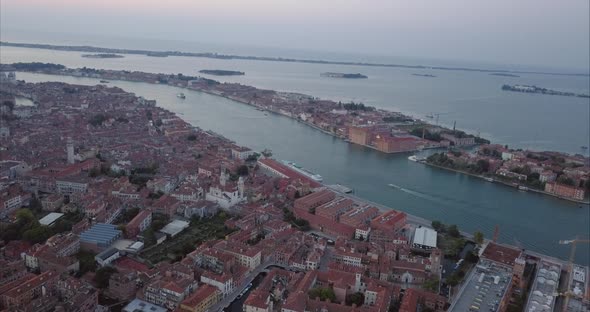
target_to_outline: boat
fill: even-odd
[[[398,189],[403,189],[399,186],[394,184],[388,184],[388,186]]]
[[[109,81],[107,80],[100,80],[100,83],[109,83]]]
[[[415,155],[413,155],[408,157],[408,160],[416,162],[420,162],[426,160],[426,158],[417,156]]]
[[[521,191],[528,191],[528,187],[520,185],[519,187],[518,185],[518,190]]]
[[[484,179],[489,182],[494,182],[494,179],[490,177]]]
[[[435,117],[431,114],[429,114],[424,117],[431,119],[432,119]]]
[[[581,146],[580,148],[583,150],[587,150],[588,148],[588,146]]]
[[[323,181],[323,177],[320,175],[314,173],[300,166],[293,162],[287,161],[282,161],[283,163],[295,171],[308,177],[314,180],[314,181],[321,182]]]
[[[187,97],[183,94],[185,93],[179,93],[178,92],[177,97],[181,99],[185,99]]]

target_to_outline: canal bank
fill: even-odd
[[[456,224],[466,232],[482,231],[487,237],[491,237],[497,224],[500,228],[500,241],[561,258],[567,258],[569,246],[558,245],[558,241],[576,236],[588,236],[588,226],[590,219],[587,209],[579,209],[578,205],[551,198],[528,194],[457,173],[437,170],[409,161],[407,155],[387,155],[364,147],[352,145],[285,117],[272,115],[267,116],[251,107],[239,105],[232,101],[195,91],[183,90],[187,97],[184,101],[175,97],[180,89],[168,86],[118,81],[114,81],[110,84],[145,97],[157,100],[158,105],[177,113],[188,122],[203,129],[209,129],[256,150],[271,149],[276,159],[289,159],[323,176],[326,184],[340,183],[353,188],[359,197],[430,220],[439,220],[447,224]],[[98,83],[98,79],[66,77],[22,73],[18,78],[31,82],[56,81],[78,84],[93,85]],[[587,264],[589,257],[588,249],[580,248],[576,258],[578,263]],[[404,190],[392,189],[388,184],[401,185]]]

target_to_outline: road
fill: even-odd
[[[258,266],[255,270],[254,270],[247,274],[243,281],[232,293],[225,297],[219,302],[212,306],[208,311],[221,311],[229,306],[246,287],[261,273],[266,271],[268,267],[273,266],[279,266],[273,261],[268,261]]]

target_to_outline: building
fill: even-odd
[[[126,232],[126,236],[129,238],[134,238],[140,233],[144,231],[151,225],[152,219],[152,213],[150,209],[146,209],[141,211],[127,224],[125,228]]]
[[[385,134],[386,135],[378,134],[373,141],[373,144],[377,150],[387,153],[400,153],[404,152],[417,151],[422,142],[419,138],[410,136],[397,136]]]
[[[437,247],[437,232],[432,229],[424,227],[418,227],[415,231],[413,241],[413,247],[417,248],[426,249],[432,249]]]
[[[58,194],[70,195],[76,193],[86,193],[88,186],[87,179],[83,177],[79,176],[80,177],[69,177],[58,179],[56,179],[55,183]]]
[[[370,128],[366,127],[356,127],[352,126],[354,127],[349,127],[349,139],[351,143],[362,145],[367,145],[369,144],[370,134]]]
[[[216,287],[221,293],[223,297],[227,296],[234,291],[237,286],[235,281],[231,275],[226,273],[220,274],[216,274],[209,271],[205,271],[201,276],[200,281],[203,283]]]
[[[251,156],[255,155],[256,153],[247,147],[237,146],[233,145],[231,151],[232,158],[237,159],[244,160]]]
[[[52,212],[50,213],[41,219],[39,221],[40,224],[46,226],[52,226],[56,221],[64,216],[64,214],[62,213],[58,213]]]
[[[168,310],[167,309],[157,305],[136,298],[127,305],[121,310],[124,312],[168,312]]]
[[[569,198],[577,200],[584,200],[585,194],[585,190],[582,188],[562,184],[555,182],[549,182],[545,184],[545,192],[556,195],[562,197]]]
[[[485,247],[481,253],[480,258],[483,259],[488,260],[496,264],[509,270],[512,270],[517,259],[521,258],[522,252],[521,250],[511,247],[509,247],[492,242],[489,242]]]
[[[43,210],[52,212],[57,210],[62,205],[64,201],[64,197],[58,194],[51,194],[41,199],[41,202]]]
[[[185,229],[189,227],[189,222],[184,221],[180,220],[174,220],[168,224],[163,228],[159,231],[171,237],[173,237],[177,235]]]
[[[313,208],[316,208],[333,200],[336,198],[336,194],[329,190],[324,190],[313,193],[295,200],[294,205],[295,209],[302,209],[308,211]]]
[[[445,311],[448,305],[447,301],[445,297],[437,294],[422,290],[414,288],[408,288],[406,291],[403,299],[400,306],[399,312],[410,312],[423,311],[428,308],[430,311],[441,312]]]
[[[538,269],[536,275],[528,300],[525,311],[549,312],[554,311],[556,295],[554,294],[558,292],[559,283],[561,272],[561,265],[543,260],[538,265]]]
[[[57,300],[55,295],[56,285],[58,278],[57,272],[48,271],[37,275],[28,275],[22,278],[11,288],[0,295],[0,302],[3,308],[9,311],[37,311],[42,309],[41,307],[47,308],[48,311],[52,310],[52,306],[55,306]]]
[[[371,230],[369,238],[371,242],[391,242],[396,239],[401,231],[406,225],[407,221],[407,215],[403,212],[391,210],[371,220],[370,225]]]
[[[72,140],[71,137],[68,137],[66,146],[67,152],[67,160],[68,164],[74,164],[75,162],[74,145]]]
[[[209,308],[221,300],[222,296],[221,292],[215,287],[208,284],[199,287],[193,294],[182,301],[179,310],[181,312],[203,312],[208,311]]]
[[[229,178],[228,174],[223,170],[220,176],[220,186],[212,186],[206,194],[205,196],[205,200],[217,203],[220,207],[226,210],[245,200],[244,193],[244,181],[243,177],[239,177],[238,181],[237,186],[232,185],[228,182]]]
[[[474,145],[475,143],[475,138],[471,137],[458,137],[454,135],[446,133],[442,133],[440,137],[451,142],[456,146],[463,146]]]
[[[188,278],[166,274],[166,276],[157,278],[149,283],[144,289],[144,294],[145,300],[151,303],[165,307],[171,310],[175,310],[185,298],[189,295],[196,283],[192,278]]]
[[[102,267],[109,265],[114,261],[122,256],[120,252],[117,248],[111,247],[107,249],[106,249],[95,256],[95,261]]]
[[[121,237],[122,233],[116,226],[111,224],[97,223],[89,229],[84,232],[80,235],[81,248],[86,250],[90,250],[95,252],[99,252],[106,249],[112,245],[115,241]]]

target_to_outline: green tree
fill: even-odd
[[[431,224],[433,228],[434,229],[438,232],[444,232],[445,230],[445,226],[439,221],[435,221],[437,220],[433,221],[432,222]]]
[[[474,233],[474,240],[476,243],[481,245],[483,243],[484,239],[484,234],[482,232],[478,231]]]
[[[47,227],[39,225],[37,225],[27,230],[23,233],[23,239],[33,244],[44,242],[48,238],[51,236],[51,233]]]
[[[237,174],[240,176],[247,176],[249,172],[248,166],[244,165],[240,165],[237,170]]]
[[[355,292],[357,293],[353,293],[346,296],[345,300],[345,304],[350,306],[354,304],[358,307],[362,305],[364,302],[364,294],[360,292]]]
[[[314,288],[309,291],[309,296],[313,299],[318,298],[323,301],[327,299],[333,302],[335,301],[336,297],[336,296],[332,288],[324,287],[326,288],[319,287],[315,288]]]
[[[439,280],[435,278],[425,280],[422,286],[425,290],[431,291],[433,292],[437,292],[439,287]]]
[[[448,229],[448,234],[453,237],[457,238],[461,236],[460,232],[457,226],[458,225],[450,225]]]
[[[111,275],[117,272],[119,272],[115,268],[106,266],[108,267],[104,267],[97,270],[95,275],[94,280],[98,288],[103,289],[108,287],[109,286],[109,282]]]
[[[16,213],[16,219],[18,224],[27,224],[32,222],[35,221],[35,218],[31,210],[27,209],[19,209]]]
[[[89,271],[93,272],[97,269],[96,268],[95,254],[91,252],[85,251],[80,251],[76,256],[80,263],[80,267],[79,274],[82,275]]]
[[[575,183],[573,179],[563,174],[559,176],[557,180],[558,183],[571,186],[575,186]]]

